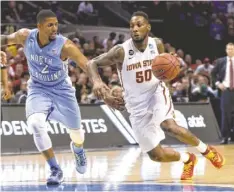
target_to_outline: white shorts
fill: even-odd
[[[153,97],[151,101],[149,101],[150,105],[149,110],[143,115],[138,116],[134,116],[134,114],[131,114],[129,118],[137,141],[143,152],[148,152],[153,149],[164,139],[165,139],[165,135],[163,131],[160,126],[160,125],[164,120],[169,119],[174,119],[174,108],[170,95],[169,90],[165,87],[163,87],[163,91],[157,92]]]

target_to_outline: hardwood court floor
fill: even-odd
[[[116,187],[117,186],[124,183],[131,184],[138,184],[142,185],[149,184],[159,185],[163,184],[163,186],[181,183],[179,179],[182,171],[183,164],[178,162],[174,163],[159,163],[151,161],[146,154],[142,154],[138,147],[126,147],[126,148],[99,150],[99,151],[87,151],[88,165],[87,172],[83,175],[76,173],[72,153],[57,153],[56,156],[64,172],[65,179],[64,184],[97,184],[104,183],[106,191],[110,190],[113,191],[113,182]],[[6,186],[0,189],[4,192],[10,185],[11,192],[15,186],[30,185],[44,185],[47,177],[49,173],[49,169],[42,156],[38,154],[33,155],[27,155],[5,156],[1,156],[1,169],[0,178],[1,186]],[[234,145],[228,145],[224,146],[215,146],[226,158],[226,164],[222,169],[218,170],[212,166],[213,165],[197,152],[195,148],[176,147],[177,150],[194,152],[198,157],[198,163],[195,169],[194,181],[193,181],[192,185],[233,187],[229,191],[234,190]],[[93,191],[94,188],[89,187],[89,189],[84,191]],[[103,191],[103,188],[98,188],[95,191]],[[142,191],[139,186],[137,190]],[[135,189],[130,187],[131,191]],[[197,188],[196,191],[200,191]]]

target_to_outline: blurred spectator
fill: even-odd
[[[195,1],[194,4],[195,4],[194,11],[194,20],[195,26],[200,27],[202,27],[206,26],[208,22],[207,11],[209,11],[209,4],[204,3],[199,1]]]
[[[186,99],[187,94],[186,87],[180,82],[178,82],[173,85],[173,86],[175,89],[172,95],[172,98],[174,102],[184,102],[188,101]]]
[[[25,18],[27,18],[26,11],[24,8],[23,4],[22,3],[18,3],[17,6],[17,13],[21,22],[25,21]]]
[[[175,53],[176,51],[175,47],[172,47],[172,46],[168,48],[168,52],[171,53]]]
[[[116,33],[114,32],[112,32],[110,33],[108,38],[104,39],[103,44],[104,48],[106,49],[110,47],[114,47],[113,46],[116,42],[115,37],[116,39]]]
[[[195,71],[195,75],[199,74],[200,73],[206,74],[210,76],[211,74],[211,72],[214,67],[210,62],[210,59],[209,58],[205,58],[204,60],[204,64],[198,66]]]
[[[169,52],[170,48],[171,50],[171,45],[169,43],[165,43],[164,45],[165,49],[165,52]]]
[[[84,1],[79,4],[77,13],[80,14],[92,14],[94,10],[93,11],[93,7],[92,3],[91,3],[88,1]]]
[[[93,23],[94,19],[97,15],[94,10],[93,5],[91,2],[87,1],[84,1],[80,3],[78,7],[77,13],[78,19],[79,22],[88,24],[89,23]]]
[[[190,100],[195,101],[204,102],[208,102],[210,98],[214,98],[215,97],[215,93],[213,89],[210,87],[209,82],[209,78],[207,76],[199,75],[198,77],[198,81],[197,86],[192,89],[192,99]]]
[[[125,36],[123,34],[119,34],[118,38],[120,39],[113,45],[122,44],[124,42]]]
[[[90,92],[91,94],[91,88],[88,84],[88,78],[86,74],[85,73],[81,73],[79,76],[79,78],[75,86],[76,90],[76,94],[77,100],[79,103],[85,102],[86,104],[87,96]]]
[[[15,72],[15,76],[13,78],[14,94],[15,93],[20,90],[21,80],[21,76],[22,78],[24,70],[23,68],[23,64],[19,63],[17,65],[16,63]]]
[[[228,27],[227,32],[227,36],[226,34],[225,41],[228,42],[233,42],[234,40],[234,24],[230,24]]]
[[[92,41],[91,41],[90,45],[92,48],[93,49],[96,51],[98,49],[103,49],[103,46],[100,41],[98,36],[94,36]]]
[[[197,66],[198,66],[202,65],[202,61],[200,59],[196,59],[195,64]]]
[[[76,85],[77,79],[76,73],[75,75],[74,73],[70,75],[70,79],[72,83],[72,84],[75,88]]]
[[[216,20],[215,18],[215,21],[211,23],[210,28],[210,36],[215,40],[222,40],[224,37],[224,33],[225,29],[224,25],[221,20],[217,18]]]
[[[234,3],[233,2],[229,2],[227,6],[227,11],[230,15],[232,13],[233,15],[234,11]]]
[[[110,89],[111,88],[114,86],[119,85],[120,85],[119,79],[117,74],[115,73],[113,73],[108,85]]]
[[[86,43],[86,40],[83,36],[81,32],[77,30],[77,31],[70,35],[69,36],[68,38],[71,40],[75,40],[74,39],[78,40],[78,42],[81,46],[85,45],[83,44]]]
[[[112,70],[111,66],[107,66],[103,68],[102,80],[108,85],[111,80],[112,76]]]
[[[214,11],[217,13],[226,13],[227,11],[227,2],[223,1],[214,1],[212,2],[214,6]]]
[[[24,103],[26,102],[27,94],[27,83],[26,81],[22,81],[21,85],[20,86],[20,90],[16,93],[14,98],[12,99],[12,103],[17,103],[19,104]]]
[[[83,50],[80,44],[80,42],[78,38],[73,38],[72,41],[77,47],[77,49],[78,47],[83,54]]]
[[[193,64],[192,63],[192,56],[190,54],[186,54],[184,60],[188,67],[194,68]]]
[[[184,59],[184,53],[182,49],[178,49],[176,53],[177,53],[177,54],[180,58]]]

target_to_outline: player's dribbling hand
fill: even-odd
[[[119,97],[115,97],[112,95],[108,93],[105,98],[104,101],[106,104],[112,108],[122,111],[125,109],[124,105],[124,101],[122,97],[121,98]]]
[[[124,101],[122,97],[115,97],[112,95],[111,94],[110,88],[103,82],[95,82],[93,86],[93,91],[95,95],[98,99],[103,99],[103,100],[107,105],[111,107],[119,110],[122,107],[120,106],[124,106]]]
[[[103,82],[95,82],[93,86],[93,91],[95,96],[99,99],[105,99],[106,96],[110,91],[109,87]]]
[[[170,54],[177,58],[180,62],[181,66],[180,64],[180,68],[183,68],[185,64],[184,63],[182,58],[180,57],[178,57],[180,56],[173,52],[170,52]]]
[[[7,61],[7,57],[5,52],[1,51],[0,52],[0,57],[1,65],[6,65]]]

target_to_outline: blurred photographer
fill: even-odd
[[[191,101],[198,102],[208,102],[210,99],[215,97],[215,92],[210,86],[210,81],[208,76],[204,75],[198,75],[197,79],[197,83],[191,91]]]

